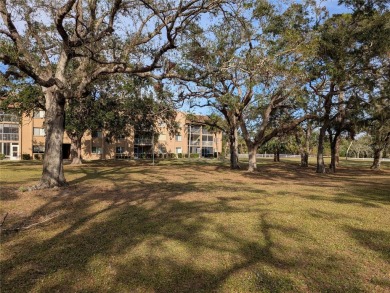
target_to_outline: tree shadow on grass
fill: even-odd
[[[300,282],[290,275],[278,272],[301,270],[311,279],[318,279],[309,287],[315,292],[325,285],[327,290],[359,291],[359,286],[355,273],[342,267],[343,260],[324,262],[318,258],[319,252],[305,252],[300,259],[284,258],[282,254],[290,248],[280,244],[274,235],[277,234],[297,242],[306,234],[298,228],[272,223],[268,216],[274,212],[267,205],[254,207],[250,212],[259,216],[258,223],[251,232],[260,240],[252,240],[230,230],[219,217],[229,219],[235,214],[245,214],[248,210],[229,204],[238,200],[222,198],[212,202],[192,201],[180,201],[175,198],[187,192],[172,183],[160,186],[160,193],[152,192],[147,188],[134,187],[125,194],[121,194],[83,190],[84,195],[68,194],[79,190],[61,190],[36,213],[50,213],[65,205],[66,212],[49,225],[33,229],[20,236],[14,255],[1,263],[2,291],[7,292],[26,292],[30,291],[49,292],[105,292],[110,291],[183,292],[238,291],[246,281],[245,277],[251,279],[248,289],[255,291],[284,292],[302,290]],[[328,270],[324,264],[329,266],[328,273],[348,275],[348,281],[339,278],[335,284],[317,276],[318,271]],[[52,236],[34,237],[34,233],[41,234],[52,231],[59,231]],[[8,235],[3,243],[12,242],[17,235]],[[93,206],[104,201],[105,205],[94,211]],[[314,266],[316,270],[306,270]]]
[[[1,262],[2,292],[27,292],[31,291],[48,292],[58,291],[63,292],[132,292],[136,291],[157,292],[263,291],[268,292],[307,291],[351,292],[363,291],[359,274],[353,269],[354,263],[338,255],[329,254],[321,248],[316,249],[300,246],[300,242],[309,237],[298,227],[278,223],[272,215],[284,216],[271,208],[266,199],[267,191],[243,185],[238,188],[241,192],[240,196],[219,195],[213,198],[203,200],[187,197],[191,193],[219,192],[220,185],[198,181],[183,183],[171,181],[162,182],[160,174],[152,177],[153,170],[128,169],[124,166],[106,166],[101,170],[82,166],[82,176],[74,179],[69,188],[41,193],[48,201],[31,215],[32,219],[43,215],[59,214],[54,220],[22,232],[4,236],[2,242],[12,254]],[[245,222],[237,227],[229,224],[236,215],[255,218],[256,225],[248,227]],[[105,180],[111,185],[104,187],[94,186],[95,180]],[[132,179],[132,175],[141,175],[145,178],[143,183]],[[259,197],[255,203],[249,195],[254,193]],[[288,251],[299,250],[298,257]],[[197,171],[195,167],[186,171],[190,173]],[[38,195],[42,191],[33,191]],[[186,196],[185,201],[179,198]]]
[[[354,228],[356,227],[347,226],[345,228],[348,233],[364,247],[376,252],[380,254],[384,260],[390,263],[390,231],[376,230],[369,230]]]

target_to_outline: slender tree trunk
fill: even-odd
[[[278,147],[276,147],[274,151],[274,162],[280,162],[280,148]]]
[[[351,141],[347,149],[346,154],[346,158],[344,159],[348,160],[348,157],[349,151],[352,145],[353,141]]]
[[[39,183],[30,189],[41,189],[57,187],[66,185],[63,168],[63,158],[62,149],[64,130],[64,113],[65,99],[54,86],[53,88],[43,88],[46,102],[45,127],[45,152],[43,162],[43,172]]]
[[[310,147],[310,141],[312,130],[311,125],[312,124],[308,122],[307,128],[305,132],[305,149],[304,153],[303,162],[301,160],[301,166],[303,167],[307,167],[309,166],[308,159],[309,161]]]
[[[331,145],[331,162],[329,168],[330,166],[330,171],[334,173],[336,172],[336,149],[333,145],[332,147],[333,142]]]
[[[232,127],[231,126],[229,135],[230,151],[230,165],[231,169],[240,169],[240,167],[238,161],[238,156],[237,137],[237,129],[236,127]]]
[[[318,140],[317,162],[317,166],[316,171],[318,173],[325,173],[326,171],[326,169],[324,161],[324,141],[326,129],[324,126],[320,129],[320,132]]]
[[[295,134],[296,142],[299,148],[300,160],[300,166],[303,167],[308,167],[308,161],[310,149],[310,145],[309,141],[310,133],[311,133],[310,126],[308,125],[306,130],[305,131],[305,139],[304,146],[300,135],[303,132],[296,132]]]
[[[335,148],[335,162],[337,167],[339,166],[340,162],[340,147],[341,139],[340,135],[338,136],[337,137]]]
[[[257,165],[256,156],[258,148],[258,145],[257,145],[252,144],[247,146],[248,148],[248,153],[249,159],[248,170],[249,172],[253,172],[257,170]]]
[[[383,149],[379,148],[375,148],[374,151],[374,160],[372,166],[370,168],[374,170],[379,170],[380,168],[381,163],[383,154]]]
[[[71,141],[71,148],[70,152],[71,158],[71,165],[80,165],[82,164],[81,151],[81,142],[82,136],[80,137],[75,136],[71,136],[67,135],[70,137]]]
[[[339,157],[338,150],[339,152],[340,134],[341,133],[337,132],[333,135],[329,130],[329,137],[331,149],[331,156],[330,171],[334,173],[336,172],[336,168],[338,164]]]

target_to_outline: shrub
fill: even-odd
[[[5,158],[5,154],[0,153],[0,160],[4,160]]]
[[[44,154],[34,154],[34,159],[37,160],[43,160],[44,156]]]
[[[31,160],[31,155],[29,154],[22,154],[22,160]]]
[[[190,158],[199,158],[200,157],[199,154],[195,153],[191,153],[190,156]]]
[[[178,153],[180,154],[177,154],[178,158],[183,158],[183,154],[182,153]]]

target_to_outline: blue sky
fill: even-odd
[[[338,14],[346,12],[348,12],[348,9],[343,5],[339,6],[338,4],[338,0],[327,0],[329,1],[324,1],[323,0],[322,5],[326,6],[328,10],[331,15],[334,14]]]

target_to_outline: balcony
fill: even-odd
[[[150,138],[135,138],[134,143],[136,145],[152,145],[152,139]]]
[[[17,133],[3,133],[5,134],[0,134],[0,140],[3,141],[19,141],[19,134]]]
[[[213,141],[203,141],[202,144],[203,147],[212,147],[213,145]]]
[[[19,117],[15,115],[11,114],[0,114],[0,122],[10,122],[19,123],[20,121]]]

